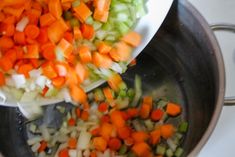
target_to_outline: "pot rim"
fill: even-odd
[[[192,13],[201,26],[205,32],[206,35],[209,39],[214,51],[214,55],[216,59],[218,67],[218,90],[217,97],[215,103],[215,107],[216,107],[212,116],[212,118],[204,134],[194,149],[190,152],[188,156],[193,157],[197,156],[203,147],[207,142],[209,138],[214,130],[220,116],[224,102],[225,90],[225,69],[224,62],[220,47],[216,38],[212,30],[211,30],[209,25],[202,15],[199,12],[191,3],[186,0],[180,0],[180,2],[188,11]]]

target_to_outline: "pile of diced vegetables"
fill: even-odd
[[[86,95],[82,87],[86,86],[100,78],[107,79],[115,73],[120,73],[125,71],[126,65],[130,58],[133,49],[139,45],[141,41],[141,37],[139,33],[132,31],[138,19],[142,17],[145,13],[144,5],[146,0],[2,0],[0,3],[0,84],[2,90],[12,94],[18,101],[30,101],[35,100],[39,97],[54,97],[59,94],[68,101],[73,101],[83,103],[86,101]]]
[[[184,137],[187,131],[188,123],[181,117],[182,108],[179,104],[163,99],[155,99],[149,95],[141,96],[141,82],[139,77],[136,77],[134,89],[128,88],[123,81],[118,85],[116,90],[112,90],[109,86],[107,87],[99,88],[88,94],[90,106],[88,105],[73,106],[71,110],[67,111],[65,107],[57,105],[55,108],[65,117],[60,127],[56,129],[48,126],[44,123],[38,124],[35,122],[31,122],[27,127],[32,136],[27,141],[32,150],[37,157],[165,157],[179,157],[183,155],[183,150],[181,146]],[[177,120],[177,122],[172,122]]]

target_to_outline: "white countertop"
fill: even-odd
[[[235,156],[235,106],[224,106],[218,123],[216,127],[209,140],[200,153],[198,157],[231,157]],[[205,18],[209,24],[220,23],[230,23],[235,24],[235,10],[234,12],[235,4],[235,0],[189,0],[201,13]],[[223,32],[216,32],[216,36],[220,45],[223,55],[225,61],[226,77],[226,97],[230,97],[235,96],[235,37],[235,33]]]

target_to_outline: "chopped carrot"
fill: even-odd
[[[67,148],[63,148],[65,149],[61,149],[58,154],[58,157],[69,157],[69,152]]]
[[[140,108],[140,117],[144,119],[148,118],[150,114],[151,110],[151,105],[147,104],[142,104]]]
[[[14,38],[13,36],[15,43],[20,44],[25,44],[25,36],[24,32],[20,32],[16,31],[14,34]]]
[[[92,58],[93,56],[93,64],[98,67],[101,68],[110,68],[113,62],[109,56],[104,54],[101,54],[97,52],[94,52]]]
[[[41,64],[41,61],[37,59],[30,59],[29,58],[30,62],[34,68],[38,68]]]
[[[114,91],[118,91],[119,90],[119,86],[122,81],[122,79],[120,75],[116,73],[114,74],[109,78],[108,77],[108,81],[107,81],[109,85]]]
[[[93,136],[98,136],[100,133],[100,128],[98,127],[96,128],[91,130],[92,137]]]
[[[139,46],[141,42],[141,38],[142,38],[140,34],[134,31],[130,31],[130,32],[124,35],[121,40],[134,47],[135,47]]]
[[[125,126],[124,127],[118,128],[117,131],[119,138],[124,139],[128,139],[126,138],[130,137],[131,133],[131,129],[129,127]]]
[[[164,112],[160,109],[156,109],[152,111],[151,114],[151,118],[153,121],[157,121],[161,119],[164,114]]]
[[[45,63],[40,67],[42,67],[42,71],[43,75],[49,78],[50,79],[56,78],[58,76],[56,72],[54,64],[51,62],[49,61]]]
[[[8,16],[1,22],[8,24],[15,24],[16,20],[15,16]]]
[[[113,130],[114,128],[112,127],[114,126],[109,123],[102,123],[100,129],[100,134],[105,140],[109,140],[109,137],[110,139],[112,132],[113,134]]]
[[[56,58],[55,51],[55,45],[52,43],[50,42],[45,44],[41,47],[42,51],[42,55],[45,59],[50,60],[54,60]]]
[[[135,59],[134,59],[130,62],[129,66],[135,66],[137,64],[137,60]]]
[[[60,88],[63,87],[64,83],[65,85],[65,78],[63,77],[59,77],[61,76],[54,78],[52,80],[53,87],[54,85],[56,88]]]
[[[126,113],[128,112],[121,112],[122,114],[123,119],[126,121],[130,119],[130,116]]]
[[[128,61],[130,59],[131,55],[131,49],[132,51],[131,47],[124,42],[120,41],[121,42],[116,43],[112,49],[109,53],[113,60],[116,61]]]
[[[60,41],[63,37],[64,33],[69,29],[66,24],[63,20],[64,19],[60,19],[56,21],[49,26],[47,30],[48,37],[51,42],[56,43]]]
[[[153,98],[150,96],[144,96],[143,101],[144,104],[149,104],[151,107],[153,103]]]
[[[70,138],[68,141],[68,147],[71,149],[75,149],[77,145],[77,139],[75,138]]]
[[[82,24],[80,30],[81,28],[81,32],[83,37],[84,38],[89,40],[92,39],[95,34],[95,31],[92,25],[87,24],[83,23],[85,24]]]
[[[9,58],[3,57],[1,58],[0,59],[0,68],[5,72],[7,72],[13,68],[13,64]]]
[[[78,53],[80,58],[83,63],[87,63],[92,61],[92,57],[91,52],[88,46],[84,45],[82,45],[78,47]]]
[[[41,27],[48,26],[57,20],[56,19],[51,13],[47,13],[41,16],[40,17],[40,25]]]
[[[2,12],[0,12],[0,22],[2,22],[5,18],[5,14]]]
[[[81,114],[81,109],[78,107],[76,107],[75,111],[77,118],[80,118]]]
[[[40,28],[40,30],[39,34],[37,38],[37,41],[42,44],[46,43],[48,40],[47,29],[45,28]]]
[[[87,121],[89,118],[89,113],[90,112],[86,111],[83,110],[81,114],[81,119],[85,121]]]
[[[120,128],[125,126],[125,121],[122,116],[121,111],[116,110],[112,112],[111,112],[110,116],[112,124],[114,124],[115,127]]]
[[[83,89],[82,90],[79,86],[75,85],[70,85],[70,91],[71,97],[72,97],[74,101],[82,103],[85,103],[87,100],[87,96]]]
[[[66,33],[65,31],[63,38],[72,44],[74,39],[73,34],[71,32],[67,31]]]
[[[60,0],[49,0],[48,3],[49,12],[56,18],[58,19],[61,18],[62,12],[62,8]]]
[[[99,44],[97,46],[98,52],[102,54],[108,54],[112,48],[111,46],[104,42],[99,42]]]
[[[0,49],[8,49],[13,47],[14,46],[14,42],[13,41],[10,37],[2,36],[0,39]]]
[[[20,46],[14,46],[14,48],[16,52],[17,60],[22,59],[23,59],[24,55],[24,52],[22,47]]]
[[[94,11],[94,15],[93,16],[95,20],[102,22],[105,22],[103,23],[107,22],[109,14],[109,11],[96,9]]]
[[[112,0],[94,0],[94,2],[93,3],[95,8],[99,10],[104,10],[108,11],[110,7],[111,1]]]
[[[32,9],[27,10],[24,12],[25,16],[27,16],[29,20],[29,24],[37,25],[38,23],[38,22],[40,15],[39,16],[40,13],[41,12],[35,9],[30,8]]]
[[[42,92],[41,94],[44,98],[49,89],[49,87],[45,86],[42,91]]]
[[[130,137],[126,138],[124,141],[125,145],[130,146],[132,146],[134,144],[134,140]]]
[[[4,58],[8,58],[13,64],[17,59],[17,51],[14,49],[10,49],[6,51],[4,55]]]
[[[37,44],[37,40],[35,39],[31,39],[33,38],[26,37],[26,43],[29,44]]]
[[[160,127],[161,135],[163,138],[168,139],[169,138],[174,134],[175,130],[174,126],[171,124],[165,124]]]
[[[61,4],[63,11],[66,11],[70,9],[72,5],[71,2],[62,2],[61,0]]]
[[[136,108],[128,108],[127,110],[127,114],[128,114],[130,118],[134,118],[138,116],[139,114],[139,110]]]
[[[40,32],[40,29],[35,25],[27,25],[24,31],[26,36],[30,38],[31,39],[36,39],[38,36]]]
[[[177,104],[172,103],[168,103],[166,109],[166,113],[171,116],[176,116],[181,113],[181,107]]]
[[[81,1],[79,5],[73,8],[73,9],[75,13],[75,15],[81,22],[85,22],[86,20],[92,13],[91,11],[85,3]]]
[[[90,157],[97,157],[96,153],[97,152],[93,151],[90,153]]]
[[[93,146],[94,146],[96,150],[101,151],[105,151],[107,147],[107,143],[105,139],[102,137],[94,137],[93,140]]]
[[[66,79],[66,83],[68,86],[73,85],[77,85],[79,82],[76,70],[74,68],[70,67],[69,67],[67,72]]]
[[[26,46],[27,50],[25,54],[24,53],[24,58],[28,58],[26,59],[33,58],[37,58],[38,60],[39,56],[39,48],[38,44],[31,44],[33,45],[28,45]]]
[[[82,64],[78,62],[75,67],[76,73],[78,77],[79,82],[82,83],[88,76],[88,72],[85,66]]]
[[[142,157],[150,153],[150,147],[147,143],[143,142],[141,142],[134,144],[134,145],[131,149],[135,154],[141,157]]]
[[[15,27],[14,24],[6,24],[2,23],[0,26],[1,33],[6,36],[10,37],[14,35],[15,31]]]
[[[68,66],[66,63],[58,62],[55,64],[55,68],[58,75],[64,77],[67,75],[69,67]]]
[[[112,90],[108,87],[104,87],[106,88],[103,88],[103,92],[105,97],[107,101],[111,101],[115,98],[113,98],[113,94]]]
[[[158,129],[155,130],[151,132],[150,133],[150,140],[151,144],[155,145],[156,144],[160,142],[161,135],[161,131]]]
[[[5,84],[5,77],[3,73],[3,72],[0,71],[0,86],[6,85]]]
[[[120,149],[121,145],[121,141],[117,138],[112,138],[108,141],[108,145],[110,149],[116,151]]]
[[[8,7],[4,7],[3,10],[4,13],[7,14],[15,16],[17,18],[19,18],[22,14],[24,10],[24,6],[22,6],[18,8]]]
[[[39,146],[38,151],[39,153],[44,151],[47,147],[47,142],[43,140],[43,141],[40,142],[40,148]]]
[[[68,121],[68,125],[71,126],[75,126],[76,124],[76,120],[74,118],[70,118]]]
[[[23,75],[27,78],[29,78],[29,72],[35,68],[30,64],[24,64],[20,66],[19,67],[17,71],[17,73],[21,74],[25,74]]]
[[[109,123],[110,122],[110,118],[109,115],[104,115],[100,118],[100,122],[103,123]]]
[[[73,47],[71,43],[66,40],[67,39],[62,38],[59,43],[58,46],[64,54],[64,57],[67,58],[68,58],[68,57],[73,51]]]
[[[103,102],[100,104],[99,103],[98,110],[101,112],[106,112],[108,109],[109,105],[107,103]]]
[[[77,26],[76,25],[73,29],[74,37],[75,40],[81,40],[83,38],[82,33],[79,27]]]
[[[131,135],[131,136],[135,142],[136,143],[140,142],[144,142],[148,140],[149,139],[149,135],[143,131],[136,131],[138,132],[133,132]]]

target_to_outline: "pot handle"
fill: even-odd
[[[227,31],[235,33],[235,26],[234,24],[222,23],[217,23],[219,24],[214,24],[210,26],[213,31]],[[225,98],[224,103],[225,106],[228,106],[235,105],[235,99],[231,99]]]

